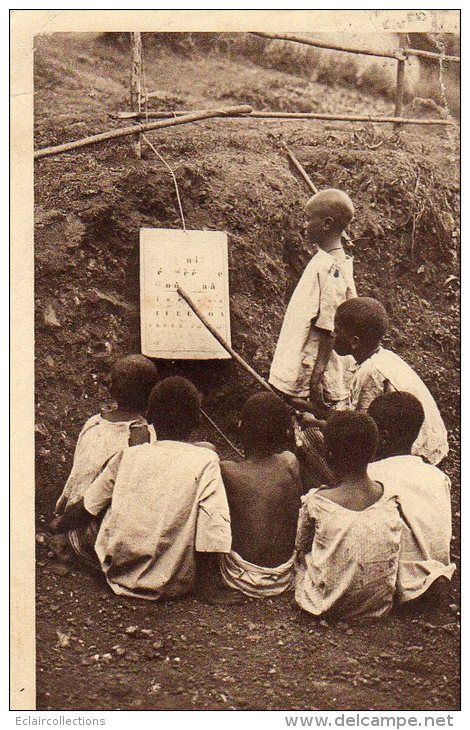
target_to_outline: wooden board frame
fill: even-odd
[[[177,286],[181,285],[190,295],[217,331],[231,344],[230,322],[227,233],[215,231],[187,231],[175,229],[140,228],[140,290],[141,312],[141,348],[144,355],[154,358],[196,360],[229,359],[230,355],[215,339],[177,292]]]

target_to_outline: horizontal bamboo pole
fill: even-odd
[[[34,152],[34,158],[39,159],[48,156],[54,155],[97,143],[114,139],[141,132],[143,132],[199,121],[205,119],[230,115],[248,114],[253,110],[250,106],[236,106],[216,109],[188,113],[188,114],[177,118],[167,119],[152,123],[134,125],[101,133],[78,140],[54,146],[41,149]]]
[[[304,45],[354,54],[365,55],[390,58],[400,60],[409,56],[413,56],[431,59],[438,61],[455,62],[460,63],[460,57],[415,49],[378,50],[353,48],[315,39],[311,39],[304,36],[299,36],[292,34],[282,34],[259,32],[252,32],[251,34],[270,39],[296,42]]]
[[[429,51],[421,50],[419,49],[407,48],[402,51],[406,56],[412,56],[420,58],[429,59],[433,59],[437,61],[460,63],[462,59],[458,56],[456,56],[445,54],[441,54]]]
[[[455,125],[455,121],[440,119],[421,119],[401,117],[382,117],[367,115],[341,115],[317,113],[256,111],[250,113],[236,114],[231,113],[222,115],[227,118],[244,119],[278,119],[334,121],[359,122],[388,123],[394,124],[397,123],[423,125]],[[149,110],[144,116],[159,118],[163,119],[170,117],[176,118],[193,113],[188,111],[153,111]]]
[[[404,57],[400,51],[377,50],[353,48],[331,43],[324,41],[291,34],[284,34],[260,32],[252,32],[253,35],[275,40],[291,41],[314,47],[356,54],[390,58],[395,59]]]
[[[179,286],[177,288],[178,294],[184,299],[190,308],[214,337],[242,368],[247,372],[266,390],[274,393],[273,389],[266,380],[259,375],[229,344],[219,333],[208,320],[186,291]]]

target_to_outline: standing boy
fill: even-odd
[[[306,268],[292,296],[287,308],[270,371],[269,381],[277,390],[293,399],[303,399],[305,407],[309,407],[308,398],[317,409],[324,410],[326,405],[333,407],[347,397],[343,360],[333,350],[334,317],[338,304],[356,295],[352,269],[352,258],[345,255],[341,238],[343,232],[354,216],[353,204],[346,193],[335,189],[327,189],[316,194],[307,203],[306,210],[308,217],[306,236],[308,244],[317,246],[318,250]]]
[[[450,580],[455,570],[455,565],[450,562],[450,544],[452,531],[450,489],[450,480],[440,469],[424,462],[420,456],[412,455],[411,450],[424,421],[424,410],[418,399],[406,392],[393,392],[377,397],[369,407],[368,412],[375,422],[379,431],[379,446],[377,455],[381,460],[370,464],[368,471],[369,477],[383,484],[385,493],[398,496],[405,522],[402,533],[397,586],[397,597],[399,602],[406,602],[419,598],[441,579],[446,583]]]
[[[190,443],[189,438],[199,421],[199,395],[194,385],[182,377],[170,377],[157,384],[150,395],[148,417],[158,433],[159,439],[156,443],[147,443],[122,451],[112,458],[104,470],[87,490],[84,500],[55,521],[51,529],[57,532],[63,532],[105,513],[94,548],[111,589],[117,594],[153,600],[180,596],[197,587],[208,595],[214,595],[217,570],[215,554],[229,552],[231,545],[230,519],[226,496],[221,477],[218,456],[212,450]]]
[[[373,420],[366,414],[346,411],[333,413],[328,420],[324,430],[325,442],[331,466],[337,478],[338,487],[313,489],[306,495],[300,512],[296,543],[296,547],[300,554],[297,566],[295,598],[299,607],[316,616],[331,615],[346,618],[376,618],[386,615],[392,607],[396,584],[401,528],[401,522],[395,498],[384,495],[383,485],[368,476],[367,468],[377,448],[378,432]]]
[[[294,447],[290,411],[280,397],[270,393],[258,393],[247,400],[242,410],[240,428],[245,457],[241,462],[225,461],[220,464],[230,510],[232,533],[232,550],[221,557],[221,574],[226,585],[247,595],[259,598],[275,596],[293,587],[294,569],[294,544],[302,487],[297,459],[290,449]]]
[[[371,403],[377,396],[388,392],[403,391],[413,394],[422,404],[424,411],[424,421],[411,452],[420,456],[435,466],[448,454],[447,432],[435,401],[429,390],[413,369],[397,354],[381,346],[381,341],[388,329],[388,316],[382,304],[373,298],[359,297],[342,303],[336,311],[334,348],[339,355],[352,355],[357,363],[350,385],[348,406],[354,410],[366,411]]]

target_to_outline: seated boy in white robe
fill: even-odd
[[[60,515],[82,500],[88,488],[99,474],[112,456],[126,447],[149,441],[155,441],[155,432],[153,426],[149,426],[145,418],[149,395],[158,378],[158,370],[152,361],[140,354],[133,354],[119,359],[112,367],[109,378],[109,390],[114,402],[104,407],[101,412],[88,419],[80,432],[75,450],[72,469],[55,508],[56,515]],[[58,558],[66,562],[77,558],[93,569],[98,567],[94,550],[94,544],[99,528],[99,520],[94,520],[83,527],[70,532],[67,538],[56,536],[50,539],[49,546]]]
[[[336,474],[338,487],[311,489],[304,499],[299,518],[296,547],[299,552],[296,568],[295,600],[303,610],[315,616],[350,618],[378,618],[386,615],[392,608],[397,576],[401,529],[401,521],[396,499],[385,494],[382,484],[368,477],[367,467],[374,455],[378,440],[378,432],[374,422],[367,414],[347,411],[333,413],[326,424],[324,434],[330,465]]]
[[[397,600],[402,603],[419,598],[443,581],[447,585],[455,570],[455,564],[450,563],[450,544],[452,531],[450,489],[450,480],[440,469],[424,462],[422,458],[411,453],[412,447],[422,426],[425,414],[422,405],[413,395],[403,392],[395,392],[377,397],[369,407],[368,411],[378,427],[380,436],[378,454],[380,460],[369,465],[368,473],[370,478],[383,483],[385,494],[397,494],[405,522],[402,533],[397,588]]]
[[[84,495],[88,487],[102,470],[109,458],[127,446],[130,440],[138,442],[139,436],[144,440],[155,440],[155,433],[153,427],[148,428],[144,415],[146,413],[149,395],[158,378],[158,371],[152,361],[142,355],[137,354],[124,357],[116,362],[111,370],[109,392],[115,402],[87,420],[80,432],[75,450],[72,469],[55,509],[56,514],[62,514],[66,508],[78,502]]]
[[[195,386],[183,377],[171,377],[162,381],[154,387],[149,399],[148,418],[158,434],[160,440],[125,449],[114,456],[86,492],[83,500],[53,522],[51,531],[63,532],[91,520],[104,513],[95,546],[96,553],[109,585],[116,594],[153,600],[182,596],[196,588],[209,599],[216,594],[217,558],[214,554],[229,552],[231,545],[230,517],[217,454],[213,450],[190,443],[189,438],[199,421],[200,398]]]
[[[382,304],[376,300],[368,297],[360,297],[343,302],[338,308],[335,316],[334,347],[339,355],[353,355],[357,364],[350,384],[349,407],[361,411],[366,411],[371,403],[378,395],[395,391],[404,391],[413,394],[422,404],[424,411],[424,421],[411,452],[424,458],[431,464],[436,465],[448,454],[447,432],[435,401],[429,390],[414,370],[397,354],[381,346],[381,341],[388,329],[388,316]]]
[[[295,535],[302,488],[297,460],[289,447],[294,448],[290,411],[284,402],[276,395],[262,392],[249,398],[242,409],[240,429],[246,459],[240,462],[224,461],[220,464],[230,509],[232,530],[232,551],[221,557],[221,574],[226,585],[247,595],[258,598],[275,596],[293,587],[293,559]]]

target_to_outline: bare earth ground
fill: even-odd
[[[99,578],[54,562],[42,536],[71,464],[74,445],[82,423],[106,400],[105,376],[114,357],[139,349],[138,227],[181,227],[173,185],[166,169],[149,149],[141,162],[133,158],[129,140],[124,140],[36,162],[36,401],[38,550],[37,591],[38,709],[377,709],[451,710],[459,707],[459,601],[457,573],[450,598],[437,609],[416,615],[394,615],[374,625],[320,624],[298,613],[289,597],[226,608],[205,606],[192,599],[157,604],[118,599]],[[357,216],[351,227],[358,291],[383,299],[392,317],[390,344],[414,366],[433,391],[449,428],[451,454],[445,466],[453,481],[454,537],[451,554],[459,563],[459,490],[458,153],[456,132],[408,128],[399,136],[388,126],[224,120],[184,126],[151,134],[152,142],[176,171],[188,228],[226,230],[229,234],[233,346],[263,374],[267,374],[289,291],[310,255],[302,240],[303,206],[309,192],[289,167],[277,141],[286,140],[320,187],[343,186],[357,204]],[[382,99],[322,85],[221,54],[186,54],[148,47],[146,54],[147,88],[161,92],[156,108],[202,108],[242,102],[266,109],[390,113],[390,105]],[[127,49],[79,35],[36,38],[36,148],[76,138],[120,125],[106,114],[126,107],[128,66]],[[239,405],[256,386],[232,364],[165,364],[164,372],[181,372],[192,377],[203,391],[207,410],[235,441]],[[212,432],[202,430],[200,435],[216,442],[223,456],[228,454]]]

